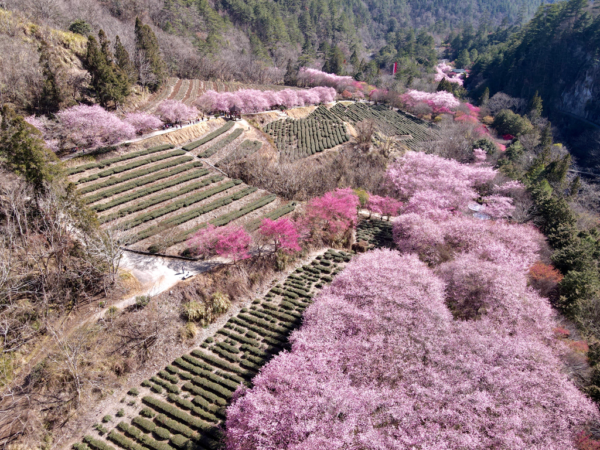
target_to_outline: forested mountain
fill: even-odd
[[[564,136],[571,147],[586,165],[596,165],[593,160],[597,154],[591,149],[597,146],[597,131],[595,127],[600,123],[600,75],[598,57],[600,53],[600,5],[583,0],[572,1],[542,6],[531,21],[521,30],[513,34],[503,42],[482,48],[481,44],[473,40],[466,46],[468,50],[479,49],[479,58],[473,67],[473,74],[468,87],[478,88],[480,94],[487,85],[492,95],[499,91],[528,100],[537,92],[542,97],[547,113],[555,124],[561,124]]]
[[[407,0],[366,1],[348,0],[131,0],[1,0],[0,7],[23,14],[27,20],[65,31],[77,21],[85,21],[94,35],[102,28],[112,42],[118,35],[130,54],[134,51],[133,21],[138,16],[152,27],[157,36],[171,75],[190,78],[196,77],[245,80],[261,82],[280,80],[281,75],[273,72],[274,67],[284,70],[289,60],[320,66],[332,47],[339,47],[347,64],[354,53],[361,60],[390,43],[389,33],[408,32],[407,46],[418,44],[419,32],[424,30],[443,37],[455,27],[477,26],[481,23],[492,25],[519,23],[532,15],[539,2],[535,0],[470,0],[466,2]],[[378,63],[388,62],[386,58]]]

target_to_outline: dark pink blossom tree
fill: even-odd
[[[338,235],[348,231],[351,227],[355,226],[358,218],[357,214],[357,210],[359,203],[359,197],[349,188],[344,189],[338,189],[334,191],[326,193],[323,197],[315,198],[309,201],[306,207],[306,213],[305,218],[306,222],[312,230],[317,232],[324,231],[333,235]]]
[[[141,134],[146,133],[153,130],[159,129],[163,126],[163,122],[157,117],[153,115],[145,113],[130,113],[125,116],[125,122],[129,123],[134,127],[137,134]]]
[[[188,241],[188,248],[194,253],[200,256],[206,257],[219,256],[226,258],[231,258],[234,262],[250,257],[249,251],[252,240],[249,234],[241,227],[233,225],[229,225],[221,227],[217,227],[209,224],[206,228],[202,229],[193,235]]]
[[[194,107],[189,107],[182,102],[174,100],[165,100],[159,104],[157,110],[163,121],[170,123],[175,123],[187,121],[196,118],[200,112]]]
[[[263,220],[258,232],[263,241],[270,246],[274,253],[281,249],[288,252],[300,251],[301,249],[299,242],[299,234],[295,224],[290,218],[281,218],[275,221],[267,218]]]

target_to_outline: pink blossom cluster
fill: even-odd
[[[476,200],[480,196],[476,189],[496,178],[496,171],[489,167],[460,164],[459,162],[420,152],[407,152],[400,160],[390,165],[386,175],[389,186],[401,200],[405,201],[405,212],[415,212],[429,217],[443,215],[453,211],[461,211],[465,209],[470,201]]]
[[[424,103],[428,105],[437,113],[447,113],[454,110],[460,106],[460,101],[455,98],[453,94],[445,91],[441,91],[432,93],[414,90],[409,90],[400,96],[401,101],[408,107],[413,108],[420,103]]]
[[[71,140],[77,145],[84,147],[95,147],[105,145],[111,145],[134,137],[136,132],[134,126],[122,120],[116,115],[105,110],[101,107],[97,105],[90,106],[82,105],[78,105],[57,113],[58,120],[64,140]]]
[[[520,449],[575,450],[574,438],[586,421],[599,419],[595,406],[569,381],[549,344],[552,326],[550,305],[527,287],[525,276],[506,265],[498,266],[467,253],[432,269],[416,256],[380,249],[356,258],[306,310],[302,328],[291,336],[292,351],[279,354],[253,379],[254,388],[237,390],[227,415],[226,442],[228,450],[281,449],[295,450],[474,449],[504,448]]]
[[[163,122],[157,117],[153,115],[139,112],[140,113],[130,113],[126,115],[124,120],[135,128],[136,133],[139,134],[147,133],[147,132],[161,128],[163,126]]]
[[[357,83],[351,76],[341,76],[334,74],[328,73],[315,69],[302,67],[299,71],[297,79],[299,84],[303,86],[327,86],[332,87],[341,92],[342,91],[350,86],[356,87]]]
[[[478,148],[473,150],[473,154],[474,158],[477,163],[481,163],[485,162],[487,157],[487,153],[482,149]]]
[[[187,243],[188,248],[193,254],[207,258],[217,256],[229,258],[235,261],[249,258],[252,245],[257,244],[260,251],[264,251],[267,246],[270,252],[276,252],[281,249],[287,252],[301,251],[297,226],[291,219],[284,217],[275,221],[268,219],[264,219],[255,236],[256,243],[252,238],[243,228],[233,224],[221,227],[216,227],[211,224],[192,235]]]
[[[244,89],[232,92],[224,92],[220,93],[210,90],[201,96],[196,103],[203,110],[209,112],[230,112],[235,105],[243,113],[254,113],[269,110],[281,106],[288,108],[332,102],[336,97],[336,89],[327,87],[314,87],[316,88],[300,90],[286,89],[279,91],[264,91],[249,89]]]
[[[241,227],[234,225],[230,225],[219,227],[210,224],[205,228],[200,230],[191,237],[187,243],[189,249],[198,256],[208,257],[219,256],[233,259],[234,262],[240,260],[245,259],[250,257],[249,251],[252,240],[250,235]]]
[[[369,198],[366,207],[369,211],[388,217],[395,216],[399,213],[400,209],[403,203],[391,197],[384,197],[376,195],[369,194]]]
[[[273,251],[276,252],[281,249],[287,252],[301,251],[299,243],[299,234],[296,225],[291,219],[283,217],[275,221],[267,218],[263,220],[258,232],[264,242],[265,241],[272,246]]]
[[[444,79],[448,80],[449,82],[458,84],[462,86],[464,81],[461,75],[452,73],[453,68],[445,63],[440,63],[436,68],[435,81],[439,82]]]
[[[357,210],[359,203],[358,197],[350,187],[345,189],[339,189],[326,193],[323,197],[314,198],[307,203],[305,213],[304,222],[304,227],[312,230],[325,231],[332,234],[338,234],[346,231],[357,224],[358,217]]]
[[[162,120],[168,123],[177,123],[191,120],[197,117],[199,113],[195,107],[189,107],[180,101],[172,100],[165,100],[159,104],[157,110]]]

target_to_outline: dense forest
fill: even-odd
[[[485,39],[478,34],[474,36],[468,31],[452,40],[452,47],[457,54],[464,51],[479,52],[468,85],[474,89],[474,96],[481,95],[487,86],[492,94],[501,91],[528,101],[538,92],[544,102],[546,113],[560,129],[563,137],[583,165],[595,167],[598,154],[598,125],[600,121],[598,79],[598,56],[600,49],[600,17],[598,13],[600,5],[583,0],[579,0],[542,6],[532,20],[521,29],[507,36],[498,37],[498,32]]]

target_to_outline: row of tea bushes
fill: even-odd
[[[87,177],[81,178],[77,183],[83,183],[96,180],[99,178],[103,178],[133,169],[138,167],[178,156],[184,155],[186,152],[179,150],[175,150],[164,154],[138,160],[122,166],[118,166],[111,169],[108,169]]]
[[[175,245],[185,241],[192,235],[198,231],[204,228],[209,224],[217,226],[224,226],[236,219],[240,218],[249,213],[263,207],[276,200],[276,196],[270,194],[243,207],[238,210],[215,218],[184,231],[178,234],[170,240],[170,245]]]
[[[333,273],[337,273],[344,267],[337,260],[348,261],[351,255],[345,252],[330,251],[290,274],[284,282],[271,289],[263,298],[254,300],[250,306],[229,319],[225,325],[212,337],[205,339],[200,348],[178,358],[154,376],[141,384],[152,392],[141,396],[140,412],[129,421],[125,419],[116,424],[105,437],[87,435],[83,441],[72,446],[77,450],[216,450],[222,448],[222,424],[226,417],[226,407],[230,403],[233,393],[242,384],[251,385],[251,380],[265,363],[288,346],[288,335],[301,324],[303,311],[311,304],[313,297],[332,277],[315,275],[306,270],[328,263]],[[135,399],[140,393],[136,387],[128,392]]]
[[[169,229],[187,222],[232,203],[257,191],[257,188],[251,187],[247,187],[229,196],[227,196],[198,208],[193,209],[165,220],[156,225],[139,232],[131,237],[131,243],[137,242]],[[168,241],[173,242],[177,237],[173,237]]]
[[[72,175],[96,168],[102,168],[110,166],[112,164],[159,152],[174,148],[172,145],[163,145],[159,146],[153,147],[144,150],[129,153],[118,157],[105,159],[101,161],[90,163],[88,163],[74,167],[68,169],[67,174]]]
[[[128,202],[169,188],[181,184],[203,177],[210,173],[210,171],[206,169],[201,169],[161,183],[118,197],[109,202],[92,206],[92,209],[98,212],[102,212]],[[204,186],[204,185],[195,184],[193,185],[187,186],[178,192],[182,195],[186,193]],[[195,188],[187,189],[191,186],[196,186]],[[166,196],[165,199],[169,199]]]
[[[237,138],[242,135],[243,131],[240,127],[234,131],[226,136],[222,139],[218,141],[209,148],[198,155],[201,158],[209,158],[222,149],[233,142]]]
[[[155,165],[138,170],[128,172],[118,177],[111,177],[108,179],[101,182],[91,184],[78,190],[79,193],[83,195],[92,192],[108,187],[123,183],[130,180],[134,180],[149,174],[154,174],[168,168],[177,167],[177,169],[181,169],[180,165],[187,163],[195,159],[191,156],[184,156]],[[199,161],[192,162],[194,163],[179,171],[188,170],[193,167],[201,167],[204,165]],[[157,180],[155,179],[150,179],[149,183]],[[147,184],[145,182],[141,184]]]
[[[149,221],[173,212],[187,207],[211,197],[229,189],[240,183],[238,180],[230,180],[226,182],[209,189],[204,190],[189,196],[180,199],[168,205],[150,212],[139,215],[122,225],[126,229],[130,229]],[[221,181],[225,178],[220,175],[215,175],[199,183],[199,188],[202,183],[205,186],[212,183]],[[151,206],[149,201],[138,205],[132,206],[132,209],[139,210],[144,210]],[[178,197],[181,193],[181,191],[164,194],[156,199],[162,201],[169,196]]]
[[[195,149],[199,147],[221,135],[233,128],[235,124],[234,122],[229,122],[224,125],[218,129],[210,133],[199,140],[195,141],[183,146],[182,149],[186,151],[190,151]]]

